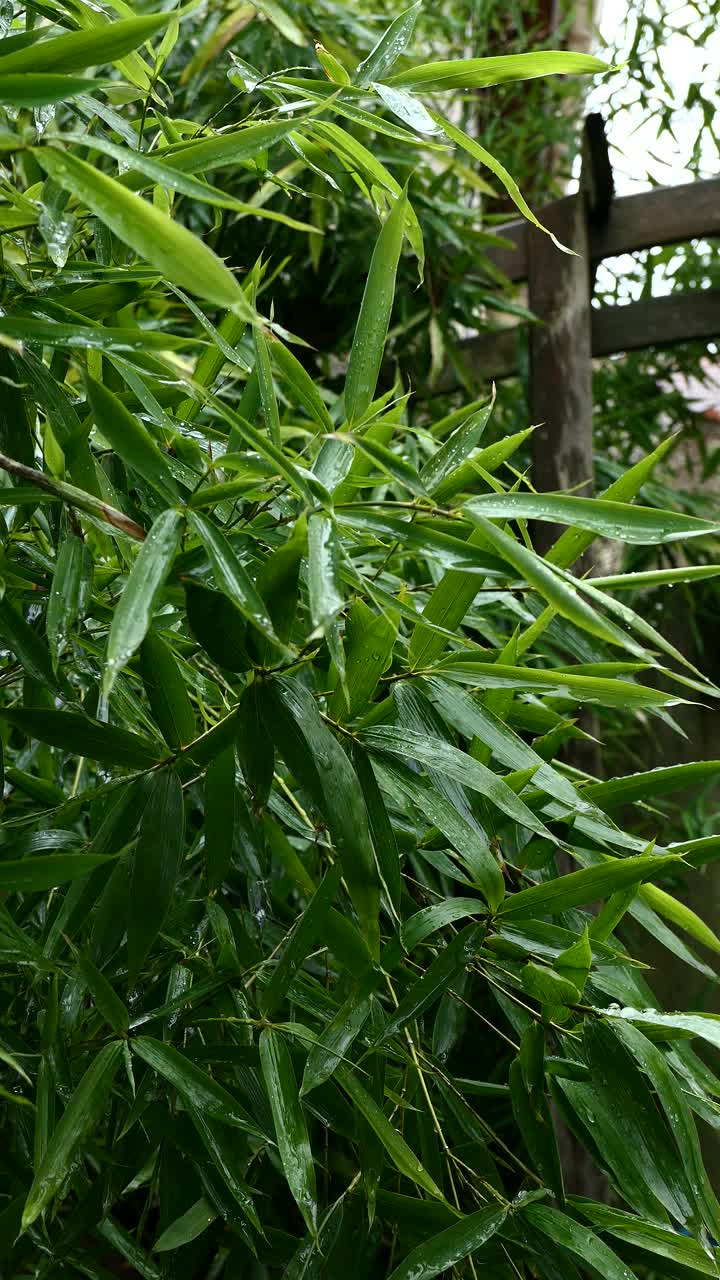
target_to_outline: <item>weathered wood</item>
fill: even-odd
[[[720,290],[704,290],[659,297],[619,306],[595,308],[591,312],[591,349],[593,357],[601,357],[653,346],[673,345],[679,342],[720,337]],[[460,350],[468,368],[478,380],[500,380],[517,374],[520,343],[526,331],[524,326],[512,326],[498,332],[470,338],[461,344]],[[434,390],[445,393],[459,385],[455,371],[448,366]]]
[[[673,187],[664,187],[615,200],[605,225],[590,225],[588,239],[588,253],[593,264],[615,255],[693,239],[720,235],[720,179],[711,179]],[[494,265],[515,281],[526,279],[528,272],[528,236],[536,234],[523,219],[492,227],[495,234],[512,242],[514,248],[493,248],[487,253]],[[546,224],[552,219],[556,207],[565,201],[559,201],[545,207],[538,215]]]
[[[720,290],[697,290],[692,292],[672,294],[621,306],[595,309],[592,314],[592,352],[595,357],[698,339],[720,337]]]
[[[591,316],[587,250],[587,220],[584,200],[572,197],[557,203],[546,223],[561,243],[573,248],[579,256],[559,253],[550,238],[535,230],[528,237],[528,298],[530,310],[543,321],[530,329],[530,403],[532,422],[539,424],[532,437],[532,477],[535,488],[544,492],[570,489],[585,496],[591,492],[593,467],[592,416]],[[546,550],[560,533],[560,529],[546,523],[534,530],[534,542],[540,552]]]

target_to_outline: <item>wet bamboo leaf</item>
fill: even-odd
[[[86,1137],[104,1111],[122,1056],[122,1042],[116,1041],[103,1047],[95,1057],[77,1086],[50,1141],[40,1166],[37,1170],[23,1210],[22,1227],[25,1231],[38,1217],[61,1188]]]
[[[170,281],[217,305],[250,319],[252,313],[243,290],[229,270],[206,244],[154,205],[149,203],[114,179],[67,152],[42,146],[33,150],[37,160],[50,177],[81,200],[117,237]]]
[[[153,1252],[167,1252],[178,1248],[194,1240],[206,1230],[218,1218],[218,1210],[213,1207],[202,1197],[183,1214],[166,1228],[157,1239],[153,1247]]]
[[[354,77],[355,83],[361,87],[382,79],[391,69],[411,41],[422,5],[419,1],[399,14],[387,29],[366,59],[358,65]]]
[[[156,519],[134,562],[118,605],[114,613],[108,641],[103,684],[104,693],[110,694],[117,677],[146,636],[157,600],[161,592],[179,547],[184,518],[178,511],[168,510]]]
[[[192,512],[189,515],[189,522],[204,546],[210,560],[218,587],[247,619],[252,622],[265,637],[274,643],[278,642],[267,608],[246,570],[239,560],[225,535],[204,515]]]
[[[184,680],[171,648],[157,633],[150,631],[141,644],[140,661],[143,682],[153,715],[168,746],[178,748],[192,742],[196,735],[195,717]]]
[[[167,768],[156,775],[141,819],[138,840],[134,851],[128,922],[128,953],[131,982],[136,980],[143,962],[163,923],[173,898],[183,846],[184,828],[184,808],[181,784],[175,772]]]
[[[126,1006],[116,993],[108,980],[97,968],[89,957],[81,953],[79,957],[79,969],[98,1010],[118,1036],[127,1036],[129,1025],[129,1016]]]
[[[360,1082],[351,1069],[339,1064],[336,1068],[337,1078],[355,1106],[379,1138],[385,1150],[401,1174],[408,1178],[423,1190],[435,1198],[443,1200],[442,1192],[430,1176],[400,1133],[393,1126],[387,1118],[382,1108]]]
[[[84,592],[84,584],[92,570],[92,560],[82,540],[73,534],[68,534],[59,548],[47,609],[46,622],[49,649],[56,668],[68,637],[78,618],[82,596]]]
[[[244,1131],[262,1139],[266,1137],[236,1099],[200,1067],[172,1046],[147,1037],[140,1036],[133,1039],[132,1046],[134,1051],[155,1071],[176,1088],[185,1102],[206,1118]]]
[[[92,28],[70,32],[5,54],[0,49],[0,74],[16,74],[54,72],[67,73],[116,61],[137,48],[169,23],[170,16],[163,14],[149,14],[143,16],[131,17]]]
[[[91,378],[87,378],[88,401],[97,427],[118,455],[144,479],[158,494],[163,502],[173,503],[178,501],[178,489],[167,461],[150,435],[134,415],[129,412],[113,392]]]
[[[431,1280],[479,1250],[502,1226],[506,1216],[506,1210],[492,1206],[468,1215],[413,1250],[391,1274],[390,1280]]]
[[[407,202],[407,196],[403,193],[398,198],[382,229],[373,253],[351,351],[345,386],[345,410],[349,422],[357,422],[367,410],[374,396],[383,356],[394,298],[396,274],[402,248]]]
[[[263,1076],[272,1112],[279,1150],[289,1188],[312,1235],[317,1235],[317,1195],[315,1171],[306,1122],[290,1055],[282,1036],[276,1031],[267,1028],[261,1032],[259,1046]]]
[[[571,1218],[555,1209],[537,1204],[528,1204],[523,1210],[523,1214],[537,1230],[556,1244],[560,1244],[610,1280],[633,1280],[633,1274],[604,1242],[584,1225],[580,1225]]]

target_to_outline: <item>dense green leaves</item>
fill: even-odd
[[[672,442],[635,461],[596,499],[536,494],[527,471],[531,431],[519,386],[446,393],[448,369],[462,370],[458,332],[494,325],[498,311],[529,319],[489,262],[500,192],[536,221],[499,154],[518,160],[499,124],[525,102],[516,80],[605,69],[593,56],[527,47],[506,57],[506,15],[388,5],[383,28],[365,6],[259,0],[223,14],[208,6],[146,16],[46,1],[0,20],[0,222],[3,268],[0,363],[0,733],[4,782],[0,845],[0,1103],[0,1270],[7,1280],[129,1272],[154,1280],[474,1277],[573,1280],[581,1269],[625,1280],[634,1261],[658,1274],[709,1274],[720,1209],[702,1164],[700,1124],[717,1125],[718,1080],[692,1045],[720,1046],[719,1018],[704,1012],[664,1013],[627,921],[640,924],[710,984],[720,938],[680,895],[693,870],[718,858],[718,840],[693,812],[674,825],[673,795],[713,784],[718,762],[665,763],[634,754],[682,698],[718,696],[653,615],[656,599],[712,590],[718,523],[650,481]],[[615,1207],[570,1197],[565,1124],[612,1187]],[[621,560],[591,580],[568,572],[595,538],[611,536]],[[558,150],[550,111],[535,114],[532,155]],[[534,519],[568,525],[547,556],[533,550]],[[405,239],[419,264],[420,284],[409,286]],[[476,89],[509,83],[501,106]]]

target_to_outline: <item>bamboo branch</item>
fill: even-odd
[[[133,539],[143,541],[146,536],[146,530],[122,512],[91,494],[74,486],[58,480],[0,453],[0,469],[45,491],[57,498],[104,521]]]

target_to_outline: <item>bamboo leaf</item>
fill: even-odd
[[[392,1273],[389,1280],[431,1280],[467,1257],[472,1257],[502,1226],[506,1216],[505,1210],[491,1206],[468,1215],[414,1249]]]
[[[86,378],[88,400],[96,425],[117,454],[145,480],[151,485],[164,503],[175,503],[178,499],[178,489],[167,461],[147,431],[108,388],[91,378]]]
[[[267,1028],[261,1032],[259,1044],[262,1071],[274,1121],[279,1150],[289,1187],[312,1236],[317,1236],[317,1193],[314,1165],[303,1108],[300,1100],[291,1058],[285,1042],[277,1031]]]
[[[132,1044],[133,1049],[150,1067],[177,1089],[186,1104],[211,1121],[215,1121],[246,1132],[262,1139],[266,1137],[234,1097],[188,1057],[170,1045],[147,1037],[134,1037]]]
[[[352,346],[345,384],[345,411],[349,422],[356,422],[367,412],[375,393],[386,341],[395,292],[395,280],[402,247],[408,196],[403,192],[397,199],[383,226],[374,249]]]
[[[399,14],[390,25],[367,57],[356,68],[354,79],[358,87],[365,87],[373,81],[381,80],[401,56],[411,41],[417,20],[422,7],[421,0]]]
[[[106,695],[110,693],[117,677],[144,639],[149,628],[155,606],[179,547],[184,518],[178,511],[170,510],[165,512],[155,521],[134,562],[118,605],[114,613],[108,640],[103,683],[103,689]]]
[[[397,73],[390,77],[390,84],[420,89],[425,92],[453,89],[483,88],[497,84],[558,74],[562,75],[605,72],[609,70],[608,65],[592,55],[560,51],[543,51],[523,54],[430,63],[422,64]]]
[[[74,1091],[58,1125],[52,1135],[40,1166],[36,1171],[22,1214],[22,1229],[27,1230],[47,1206],[61,1188],[78,1153],[81,1149],[87,1135],[104,1111],[122,1055],[122,1042],[117,1041],[104,1046],[96,1055]]]
[[[63,74],[117,61],[144,43],[152,36],[168,25],[172,15],[160,13],[127,18],[95,27],[74,31],[4,54],[0,48],[0,75],[8,74],[20,75],[50,72]]]
[[[589,499],[574,496],[514,493],[510,494],[486,494],[472,499],[464,508],[474,517],[514,519],[519,518],[562,523],[632,544],[655,544],[716,533],[720,530],[720,524],[679,513],[596,498]]]
[[[128,921],[128,956],[131,982],[136,980],[142,964],[163,924],[174,895],[183,846],[184,828],[184,808],[181,784],[174,771],[166,768],[155,776],[141,820],[138,839],[133,858],[133,870]]]
[[[252,319],[252,310],[243,291],[229,270],[207,245],[157,207],[145,201],[114,179],[69,153],[46,147],[37,147],[32,153],[51,178],[85,204],[117,237],[170,281],[213,303],[248,319]]]

